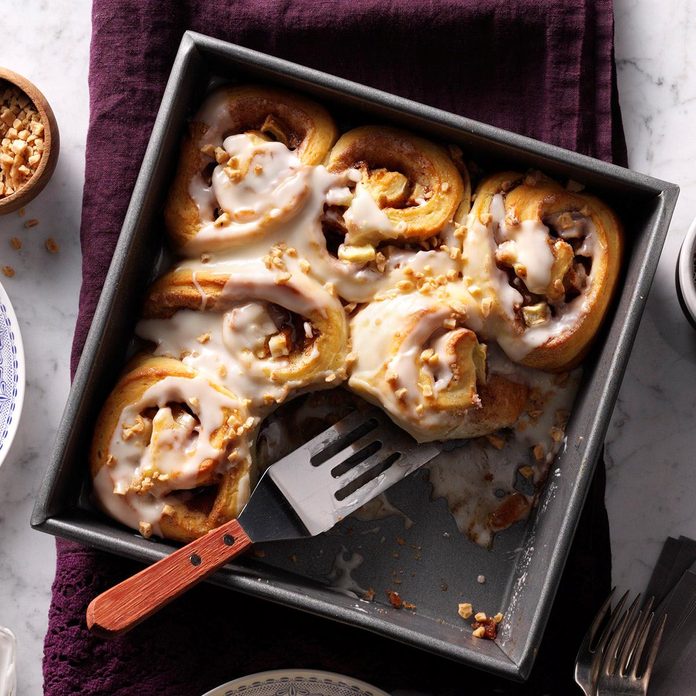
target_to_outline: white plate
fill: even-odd
[[[364,682],[337,674],[314,670],[291,669],[287,670],[276,670],[259,673],[240,678],[219,686],[208,692],[203,696],[389,696],[387,693]]]
[[[4,288],[0,283],[0,465],[8,453],[17,429],[22,409],[25,389],[25,362],[21,336],[17,319],[10,301]]]

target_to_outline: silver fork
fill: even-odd
[[[652,610],[653,598],[640,610],[637,597],[629,610],[623,613],[604,653],[597,684],[597,696],[646,696],[652,671],[659,649],[667,618],[666,614],[662,616],[655,631],[650,635],[655,615]]]
[[[622,610],[628,596],[628,591],[623,595],[614,610],[610,611],[612,599],[616,588],[613,589],[598,612],[584,637],[576,658],[575,669],[575,681],[581,688],[586,696],[595,696],[599,673],[605,648],[620,618]],[[601,633],[600,637],[596,640],[600,628],[604,623],[604,628]],[[605,619],[609,613],[609,619],[605,624]]]

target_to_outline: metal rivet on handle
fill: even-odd
[[[192,565],[197,566],[201,564],[201,557],[197,554],[192,554],[190,557],[190,561]]]
[[[233,536],[229,534],[225,534],[222,539],[224,544],[228,546],[233,546],[235,542],[235,540]]]

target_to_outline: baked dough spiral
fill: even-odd
[[[526,403],[528,387],[498,375],[488,376],[486,362],[486,346],[480,343],[475,333],[465,326],[465,317],[456,313],[440,294],[402,293],[385,300],[370,303],[351,319],[351,331],[356,360],[348,385],[352,390],[385,409],[396,423],[419,441],[476,437],[514,424]]]
[[[464,181],[457,167],[445,150],[432,142],[398,129],[378,126],[363,126],[343,134],[331,151],[328,168],[332,172],[358,171],[360,175],[351,204],[342,216],[346,230],[345,244],[349,246],[375,245],[384,240],[420,241],[436,235],[451,223],[463,200],[468,197],[468,178]]]
[[[303,390],[333,387],[345,380],[349,341],[347,318],[340,302],[312,279],[301,273],[292,274],[266,268],[261,261],[233,264],[226,270],[206,267],[200,264],[177,269],[160,278],[150,290],[144,306],[143,319],[135,329],[138,335],[156,344],[155,352],[181,359],[192,368],[210,375],[232,390],[248,399],[250,408],[259,409],[277,404]]]
[[[163,357],[140,357],[133,362],[111,393],[100,413],[91,450],[90,463],[97,503],[110,515],[148,537],[152,534],[186,542],[237,516],[248,499],[254,479],[248,442],[258,421],[248,415],[244,402],[224,387],[202,376],[177,360]]]
[[[498,341],[510,358],[526,366],[549,371],[564,371],[576,366],[584,357],[605,315],[619,274],[622,245],[622,227],[614,213],[595,197],[567,190],[554,181],[538,173],[524,174],[505,172],[487,178],[477,188],[475,200],[467,221],[467,231],[463,246],[464,273],[482,288],[482,297],[490,297],[488,309],[498,321],[491,322]]]
[[[335,124],[324,108],[307,99],[275,88],[252,86],[223,87],[209,97],[191,122],[182,146],[178,169],[165,206],[165,222],[175,248],[183,254],[189,255],[244,241],[259,235],[270,226],[291,217],[297,210],[310,190],[301,164],[316,165],[324,160],[337,136]],[[272,193],[262,206],[257,205],[259,194]],[[259,149],[259,144],[273,141],[267,148]]]

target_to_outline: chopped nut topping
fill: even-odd
[[[484,627],[478,627],[473,630],[472,635],[477,638],[484,638],[485,634],[485,630]]]
[[[495,448],[499,450],[503,449],[506,443],[506,441],[503,437],[496,433],[490,433],[485,436],[489,443]]]
[[[288,342],[288,339],[285,333],[279,333],[269,338],[268,346],[272,357],[277,358],[289,355],[290,351],[290,346]]]
[[[564,430],[561,428],[553,426],[550,432],[552,440],[556,443],[558,443],[562,441],[565,435]]]
[[[351,245],[341,244],[338,249],[338,258],[343,261],[351,263],[365,264],[376,259],[376,251],[374,247],[370,245],[355,246]]]
[[[486,620],[487,618],[485,612],[477,612],[474,617],[476,621],[481,622]]]
[[[204,344],[210,341],[211,337],[211,333],[207,332],[198,336],[196,339],[199,343]]]
[[[458,613],[460,617],[466,620],[470,618],[473,614],[473,609],[471,603],[459,603],[458,606]]]
[[[148,522],[140,521],[139,524],[139,530],[141,535],[145,538],[150,538],[153,532],[153,528],[152,524]]]

